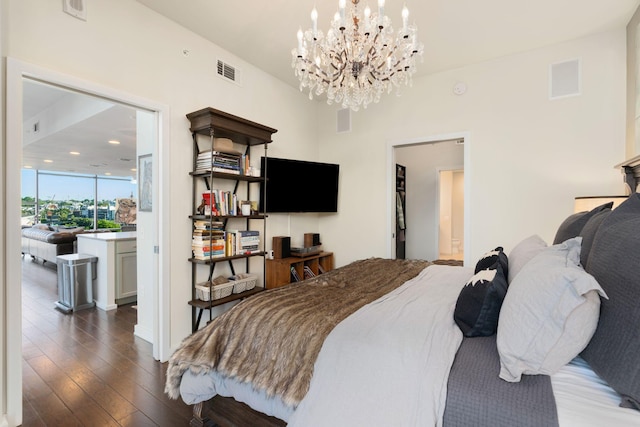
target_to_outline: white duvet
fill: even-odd
[[[317,359],[309,391],[288,421],[290,426],[308,427],[325,426],[441,426],[445,406],[448,376],[463,335],[453,320],[453,313],[458,294],[473,272],[470,268],[433,265],[394,291],[362,308],[339,324],[328,336]]]

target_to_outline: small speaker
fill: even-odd
[[[272,239],[272,247],[274,255],[274,259],[280,259],[290,257],[291,255],[290,237],[286,236],[274,236]]]
[[[305,233],[304,236],[304,247],[307,248],[315,246],[321,245],[320,239],[320,235],[317,233]]]
[[[550,91],[549,95],[550,99],[556,99],[571,96],[580,95],[580,87],[581,83],[580,72],[580,59],[574,59],[558,63],[550,64]]]

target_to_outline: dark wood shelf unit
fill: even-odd
[[[270,289],[286,285],[292,283],[291,274],[291,268],[293,267],[302,281],[304,278],[304,267],[308,266],[316,276],[322,273],[320,267],[325,272],[333,270],[334,266],[333,252],[320,252],[320,253],[302,257],[290,257],[278,259],[270,259],[266,260],[266,288]]]
[[[211,307],[222,305],[240,298],[245,298],[263,291],[265,289],[261,287],[256,287],[254,289],[240,293],[231,295],[227,297],[222,298],[211,301],[210,302],[197,299],[192,300],[187,303],[190,305],[202,309],[208,309]]]
[[[202,215],[196,214],[198,215],[190,215],[189,218],[193,220],[221,220],[233,218],[236,219],[266,219],[267,215],[263,214],[249,215],[223,215],[219,216],[213,215],[214,216],[208,215]]]
[[[208,265],[213,263],[229,261],[238,259],[249,258],[257,256],[265,256],[266,252],[262,251],[257,253],[247,254],[242,254],[230,256],[222,257],[212,257],[211,259],[203,260],[198,259],[194,258],[189,258],[189,262],[197,264],[204,264]]]
[[[234,143],[245,147],[244,155],[251,156],[251,148],[260,145],[264,147],[264,157],[266,157],[268,144],[272,142],[272,134],[278,130],[211,108],[206,108],[187,114],[193,141],[193,171],[188,174],[193,178],[192,195],[192,214],[188,217],[193,221],[222,221],[224,230],[234,223],[234,229],[249,230],[254,220],[262,221],[261,242],[263,249],[265,244],[267,215],[260,213],[249,215],[201,215],[195,210],[202,200],[197,190],[198,182],[203,182],[207,192],[213,192],[213,182],[219,180],[235,183],[231,194],[238,195],[240,190],[246,189],[246,198],[241,200],[250,200],[250,191],[251,185],[265,182],[265,177],[209,171],[197,171],[198,153],[214,149],[214,138],[229,138]],[[192,299],[188,303],[192,308],[192,332],[198,329],[204,311],[209,310],[209,321],[213,320],[212,308],[233,301],[245,298],[264,290],[265,285],[257,286],[252,290],[209,301],[196,300],[195,284],[203,282],[202,277],[207,276],[206,282],[212,280],[216,264],[227,263],[232,275],[236,274],[235,260],[244,260],[243,271],[249,273],[250,259],[256,257],[262,257],[262,276],[266,283],[266,269],[264,259],[266,254],[264,250],[259,252],[221,257],[212,257],[203,260],[192,257],[188,259],[192,266]],[[245,225],[236,227],[243,219]]]
[[[258,177],[242,175],[231,174],[222,172],[189,172],[190,175],[195,178],[207,178],[222,179],[243,181],[252,182],[261,182],[266,179],[262,177]]]
[[[238,143],[250,146],[272,142],[272,134],[277,132],[277,130],[209,107],[187,114],[187,118],[191,121],[190,129],[192,133],[210,136],[213,131],[213,136],[218,137],[229,138]]]

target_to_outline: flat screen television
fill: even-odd
[[[266,189],[265,193],[264,181],[261,185],[259,208],[261,212],[272,213],[286,213],[305,212],[326,213],[337,212],[338,196],[339,164],[334,164],[266,157],[261,157],[261,176],[267,178]]]

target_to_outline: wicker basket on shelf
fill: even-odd
[[[256,286],[258,276],[256,274],[246,273],[241,273],[236,275],[231,278],[233,285],[233,292],[235,294],[251,290]]]
[[[219,276],[210,281],[199,283],[195,286],[196,298],[203,301],[209,301],[224,298],[230,296],[232,293],[234,288],[235,282],[229,280],[222,276]]]

